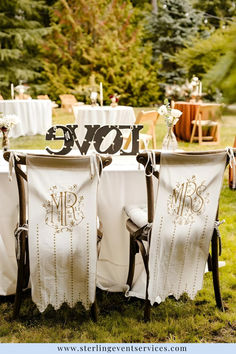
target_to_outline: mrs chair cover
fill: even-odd
[[[6,152],[3,157],[11,163],[14,161],[19,194],[19,225],[16,232],[18,270],[17,285],[14,308],[14,318],[18,315],[20,310],[22,290],[27,288],[30,275],[32,299],[41,313],[51,304],[55,309],[59,309],[62,304],[67,303],[71,308],[79,301],[88,310],[92,304],[92,315],[95,321],[97,316],[95,298],[96,288],[97,236],[97,187],[102,167],[111,163],[111,157],[102,158],[97,155],[74,157],[67,157],[40,155],[23,155]],[[19,165],[26,165],[27,173],[23,172]],[[27,184],[28,203],[26,203],[25,180]]]
[[[127,295],[145,298],[144,320],[150,320],[150,306],[164,301],[167,297],[171,295],[178,299],[183,293],[187,293],[192,300],[202,287],[206,261],[213,275],[213,281],[216,303],[219,309],[224,310],[220,292],[218,268],[219,237],[218,204],[224,171],[229,159],[227,150],[217,150],[215,151],[179,153],[166,153],[154,152],[142,153],[137,156],[137,161],[146,167],[147,203],[147,218],[137,225],[131,213],[127,223],[127,228],[130,234],[130,253],[129,272],[127,282],[130,289]],[[141,253],[145,269],[134,283],[135,258],[137,253]],[[159,178],[156,203],[154,211],[154,199],[152,176]],[[211,256],[208,252],[211,241]],[[156,169],[160,164],[160,170]],[[145,283],[143,287],[143,279]]]

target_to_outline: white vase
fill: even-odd
[[[166,135],[165,136],[163,141],[162,148],[164,150],[173,151],[177,150],[178,146],[177,140],[173,131],[173,126],[168,126],[168,130]]]

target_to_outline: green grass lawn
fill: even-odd
[[[153,343],[166,342],[177,343],[181,342],[198,343],[214,342],[219,343],[235,342],[236,318],[236,280],[235,257],[236,251],[235,240],[236,218],[236,192],[228,189],[227,174],[226,170],[220,202],[220,219],[225,219],[226,223],[220,226],[223,248],[221,259],[226,261],[226,266],[220,269],[221,286],[223,299],[226,310],[223,314],[216,308],[215,304],[211,273],[207,273],[204,278],[204,286],[193,302],[185,295],[178,301],[169,298],[158,306],[154,306],[152,310],[152,321],[148,324],[143,322],[143,301],[134,298],[129,299],[120,293],[109,293],[98,290],[97,297],[100,310],[99,320],[96,324],[91,321],[90,316],[78,305],[73,310],[64,305],[58,312],[49,307],[44,314],[40,314],[32,302],[29,294],[25,294],[25,298],[22,307],[20,320],[11,321],[12,306],[12,298],[2,298],[0,305],[0,342],[46,343],[63,342],[67,343],[78,342],[96,342],[121,343],[140,342]],[[221,126],[221,143],[213,148],[223,148],[232,144],[236,133],[236,116],[231,112],[223,116]],[[11,149],[44,149],[47,144],[43,136],[11,138]],[[60,110],[54,118],[54,123],[73,123],[73,116]],[[165,123],[160,119],[157,125],[157,147],[160,148],[166,130]],[[186,150],[192,150],[209,149],[209,146],[200,147],[197,143],[193,144],[180,142],[179,147]]]

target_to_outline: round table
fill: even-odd
[[[48,129],[52,126],[52,104],[50,100],[29,99],[27,100],[0,100],[0,112],[3,112],[5,114],[13,114],[17,115],[19,119],[19,123],[10,129],[9,137],[16,138],[20,136],[33,135],[39,134],[44,135]]]
[[[118,106],[114,107],[108,106],[97,106],[83,105],[79,106],[75,105],[73,107],[73,111],[75,118],[75,122],[78,126],[76,133],[78,139],[81,144],[84,139],[86,134],[86,130],[85,125],[90,125],[99,124],[100,126],[109,125],[133,125],[136,119],[134,111],[132,107],[126,106]],[[114,136],[115,132],[111,132],[104,140],[104,141],[101,147],[104,151],[106,146],[107,148],[113,141]]]
[[[180,102],[175,102],[174,108],[179,110],[183,113],[182,114],[179,120],[176,124],[174,128],[174,131],[177,138],[184,141],[190,141],[191,136],[192,126],[191,121],[195,119],[198,108],[201,106],[207,105],[208,106],[212,106],[212,108],[219,108],[220,105],[215,103],[196,103],[186,102],[178,101]],[[208,119],[207,115],[206,117],[202,117],[202,119]]]

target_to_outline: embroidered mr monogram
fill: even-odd
[[[178,182],[171,195],[169,195],[167,202],[168,214],[175,216],[174,222],[181,225],[185,225],[189,224],[194,223],[195,216],[203,213],[205,209],[205,205],[209,202],[209,194],[206,190],[206,186],[204,185],[204,181],[200,183],[197,183],[196,176],[192,176],[192,177],[183,182],[182,183]]]
[[[55,232],[58,233],[64,230],[68,231],[72,231],[73,227],[81,223],[84,218],[84,215],[82,210],[84,197],[78,195],[79,189],[78,185],[74,185],[66,188],[64,187],[52,186],[50,189],[50,198],[43,203],[43,207],[44,207],[46,211],[45,218],[45,223],[49,226],[55,228]]]

